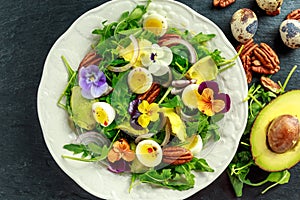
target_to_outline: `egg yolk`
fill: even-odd
[[[95,111],[95,120],[99,123],[105,126],[109,125],[108,124],[108,116],[104,109],[100,107],[96,107],[98,108],[95,108],[94,113]]]
[[[163,27],[163,22],[157,19],[152,19],[154,18],[147,20],[146,20],[144,24],[144,29],[152,32],[157,35],[160,35],[162,33]]]
[[[144,159],[148,160],[149,161],[154,161],[156,159],[157,155],[157,148],[153,146],[150,144],[146,144],[142,146],[141,149],[140,154],[142,154]]]

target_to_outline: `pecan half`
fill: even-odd
[[[295,10],[294,10],[289,13],[286,18],[288,19],[292,19],[300,21],[300,8]]]
[[[90,65],[99,65],[99,64],[102,59],[95,51],[90,51],[92,52],[87,53],[83,59],[82,60],[80,64],[79,63],[79,68],[77,69],[80,69],[82,67],[86,67]]]
[[[186,163],[192,160],[193,156],[192,152],[189,150],[183,147],[177,146],[168,146],[163,149],[163,162],[172,165],[178,165]]]
[[[138,99],[143,100],[147,100],[149,104],[153,103],[156,99],[158,96],[160,92],[160,85],[157,83],[152,83],[151,87],[144,93],[137,96]]]
[[[281,90],[281,87],[278,85],[280,84],[278,84],[269,78],[268,77],[262,76],[260,79],[261,84],[267,89],[277,94],[279,94]]]
[[[234,3],[236,1],[234,0],[213,0],[213,5],[216,7],[220,7],[224,8]]]
[[[174,34],[167,34],[169,33],[165,34],[161,37],[160,38],[158,42],[158,45],[161,46],[167,41],[173,38],[175,38],[180,39],[181,37],[180,35]],[[177,44],[171,44],[166,46],[171,47]]]

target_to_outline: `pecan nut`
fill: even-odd
[[[272,74],[277,73],[280,69],[280,65],[279,67],[280,62],[278,57],[276,53],[270,46],[265,43],[260,43],[259,45],[255,43],[254,43],[253,39],[249,39],[246,43],[238,45],[236,49],[238,52],[242,46],[244,44],[244,48],[241,53],[240,56],[241,61],[246,75],[247,81],[249,84],[252,80],[252,73],[255,72],[259,74]]]
[[[172,165],[180,165],[191,161],[193,157],[193,155],[191,151],[183,147],[177,146],[168,146],[163,149],[163,162]]]
[[[152,83],[151,87],[144,93],[137,96],[138,99],[143,100],[147,100],[150,104],[154,102],[160,93],[160,85],[157,83]]]
[[[262,76],[260,79],[261,84],[267,89],[277,94],[279,94],[281,90],[281,87],[278,85],[280,84],[278,84],[269,78],[268,77]]]
[[[213,5],[216,7],[220,7],[224,8],[234,3],[236,1],[234,0],[213,0]]]
[[[82,67],[86,67],[90,65],[99,65],[99,64],[102,59],[95,51],[90,51],[92,52],[87,53],[79,65],[79,70]]]
[[[277,73],[280,69],[280,65],[279,67],[280,62],[278,57],[277,55],[271,47],[265,43],[261,43],[260,46],[260,47],[254,49],[253,51],[254,55],[257,59],[261,65],[257,65],[256,63],[253,64],[252,69],[255,72],[262,74],[273,74]]]
[[[289,13],[286,18],[288,19],[292,19],[300,21],[300,8],[295,10],[294,10]]]

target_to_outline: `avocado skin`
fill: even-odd
[[[300,141],[291,149],[286,152],[282,153],[276,153],[271,150],[270,149],[267,142],[267,131],[271,122],[276,118],[282,115],[287,114],[295,116],[300,122],[300,90],[292,90],[279,96],[273,100],[261,110],[256,119],[251,130],[250,137],[251,152],[254,160],[257,166],[266,171],[272,172],[285,170],[290,168],[297,164],[300,160]]]

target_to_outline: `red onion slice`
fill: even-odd
[[[162,44],[162,46],[168,46],[176,44],[181,44],[185,46],[188,50],[190,54],[190,63],[194,64],[197,60],[197,55],[196,51],[192,45],[187,41],[180,38],[175,38],[173,37],[168,40],[164,41]]]
[[[131,41],[133,45],[134,50],[133,55],[129,63],[122,67],[118,67],[108,66],[108,68],[110,71],[117,72],[122,72],[126,71],[132,67],[136,62],[138,58],[139,54],[139,45],[137,39],[132,35],[130,35],[129,38]]]
[[[91,131],[89,132],[88,132],[80,134],[74,142],[78,144],[82,144],[87,145],[90,143],[94,143],[101,147],[105,145],[108,146],[109,146],[111,142],[110,141],[104,134],[92,131]]]

